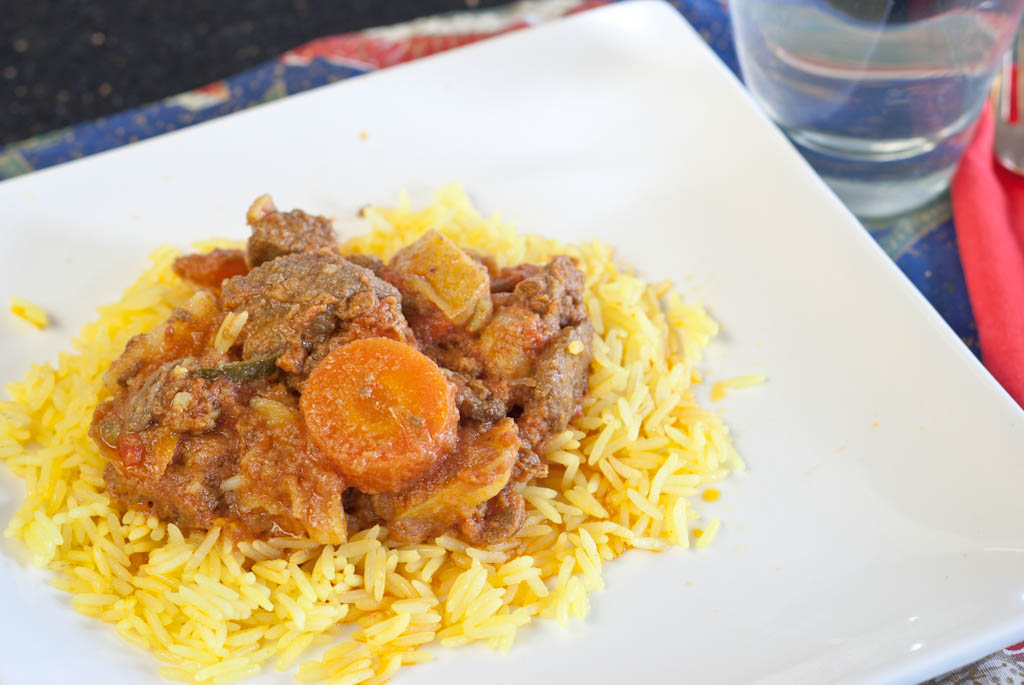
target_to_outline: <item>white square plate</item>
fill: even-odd
[[[0,295],[27,295],[55,314],[55,327],[35,333],[0,315],[0,380],[18,379],[29,362],[55,358],[82,324],[135,277],[153,246],[219,234],[244,235],[244,211],[256,194],[272,192],[279,205],[335,215],[342,231],[359,230],[354,211],[367,202],[392,202],[402,186],[418,195],[451,180],[461,180],[484,210],[500,209],[523,229],[574,241],[597,236],[614,244],[652,279],[672,277],[706,302],[725,330],[708,362],[713,377],[761,371],[771,378],[766,386],[730,396],[724,407],[751,470],[727,483],[716,511],[725,523],[719,540],[702,552],[632,553],[606,567],[607,590],[594,594],[591,618],[567,629],[535,623],[508,656],[474,648],[439,650],[436,662],[400,673],[396,683],[468,683],[499,673],[502,682],[823,682],[843,679],[909,681],[942,672],[1024,636],[1024,415],[747,98],[740,85],[670,7],[652,1],[614,6],[270,104],[157,139],[0,184]],[[119,640],[108,626],[74,613],[67,598],[46,584],[46,574],[24,568],[15,542],[5,540],[0,555],[0,683],[136,683],[156,678],[156,660]],[[20,483],[0,468],[0,525],[8,521],[21,495]],[[266,681],[291,682],[290,675],[270,674]]]

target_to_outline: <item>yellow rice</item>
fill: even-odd
[[[27,299],[11,295],[9,298],[9,309],[14,315],[40,329],[47,327],[49,323],[48,316],[45,309]]]
[[[710,394],[710,399],[717,402],[723,400],[727,396],[728,391],[753,387],[764,383],[766,379],[765,375],[757,374],[747,374],[749,375],[736,376],[718,381],[713,384]]]
[[[0,460],[25,480],[26,498],[4,533],[23,541],[38,564],[54,571],[53,584],[70,593],[75,610],[110,623],[121,637],[156,654],[163,677],[188,682],[222,683],[299,663],[295,678],[302,682],[385,683],[400,667],[430,661],[432,645],[454,646],[477,642],[508,651],[520,630],[539,617],[565,622],[588,614],[590,590],[602,587],[602,565],[631,548],[659,551],[674,545],[703,547],[711,542],[721,523],[712,518],[699,534],[699,490],[744,467],[719,416],[696,405],[691,387],[701,379],[696,367],[717,326],[699,304],[684,301],[668,282],[650,286],[614,261],[611,247],[596,241],[575,247],[517,232],[499,216],[481,217],[458,186],[447,186],[422,210],[411,209],[404,195],[396,208],[368,208],[369,232],[344,244],[345,251],[371,253],[385,259],[429,228],[439,229],[461,246],[494,256],[500,265],[545,261],[555,253],[575,255],[587,274],[585,301],[597,331],[588,397],[582,415],[546,447],[551,476],[523,488],[529,515],[517,537],[488,549],[476,549],[449,535],[425,544],[392,544],[381,526],[357,532],[345,544],[320,546],[309,541],[280,539],[233,544],[218,528],[185,536],[176,526],[138,512],[115,508],[103,488],[104,461],[87,434],[93,408],[104,394],[100,376],[132,335],[152,328],[189,296],[191,288],[172,274],[170,265],[177,252],[165,246],[151,256],[152,265],[115,304],[104,306],[54,366],[33,364],[22,382],[7,385],[12,401],[0,403]],[[220,333],[226,345],[242,326],[233,320]]]

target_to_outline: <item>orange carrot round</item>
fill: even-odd
[[[332,351],[313,370],[304,384],[300,401],[301,410],[313,442],[334,463],[349,485],[369,494],[399,491],[412,484],[454,447],[459,416],[455,403],[454,389],[433,361],[410,346],[387,338],[366,338],[351,342]]]

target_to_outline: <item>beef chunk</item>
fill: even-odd
[[[485,547],[509,538],[521,528],[526,518],[525,501],[509,482],[496,496],[479,506],[473,515],[463,518],[459,524],[459,530],[469,543],[476,546]]]
[[[237,470],[237,459],[234,446],[228,437],[220,434],[210,433],[202,436],[191,436],[182,438],[176,448],[174,458],[159,479],[149,478],[132,471],[116,468],[116,462],[109,463],[104,470],[104,479],[108,490],[114,498],[173,523],[184,530],[203,529],[213,526],[227,511],[222,495],[221,484]]]
[[[244,360],[277,356],[277,365],[301,383],[319,360],[337,346],[358,338],[376,336],[410,342],[412,337],[401,311],[401,297],[396,289],[373,275],[370,271],[330,253],[303,253],[283,256],[256,267],[247,276],[233,278],[225,283],[222,295],[225,308],[238,313],[248,311],[247,321],[239,335]]]
[[[132,395],[128,403],[122,429],[132,432],[141,432],[158,420],[175,432],[201,432],[214,429],[219,413],[219,405],[216,392],[212,392],[207,381],[190,376],[189,372],[197,366],[194,359],[188,358],[165,363],[146,378],[138,391]]]
[[[359,254],[344,255],[344,259],[356,265],[364,268],[374,273],[375,276],[381,277],[385,266],[381,260],[373,255]]]
[[[277,210],[269,195],[263,195],[255,200],[247,214],[247,221],[252,231],[247,245],[246,258],[250,268],[288,254],[326,250],[337,251],[337,238],[330,220],[324,217],[312,215],[298,209],[287,212]]]
[[[583,396],[586,392],[594,329],[588,320],[576,326],[565,328],[546,348],[537,363],[535,377],[535,385],[525,406],[519,423],[522,437],[536,452],[541,452],[548,438],[564,429],[568,422],[579,410]]]
[[[491,282],[491,293],[511,293],[518,284],[527,278],[534,276],[541,272],[543,267],[532,264],[521,264],[499,270],[495,270]]]
[[[456,391],[455,400],[461,418],[482,422],[496,421],[506,416],[507,412],[507,406],[503,395],[508,395],[499,388],[490,387],[479,379],[471,377],[458,372],[445,369],[445,376],[455,385]]]
[[[512,294],[512,301],[543,317],[557,320],[559,327],[578,323],[586,319],[587,315],[582,299],[584,276],[571,257],[565,256],[557,256],[539,270],[531,274],[527,271],[516,275],[528,275],[515,285]]]

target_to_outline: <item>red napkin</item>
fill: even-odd
[[[974,139],[962,160],[952,182],[951,194],[958,245],[979,334],[983,362],[993,375],[1019,404],[1024,407],[1024,178],[1002,169],[993,155],[993,114],[987,106],[979,122]]]

